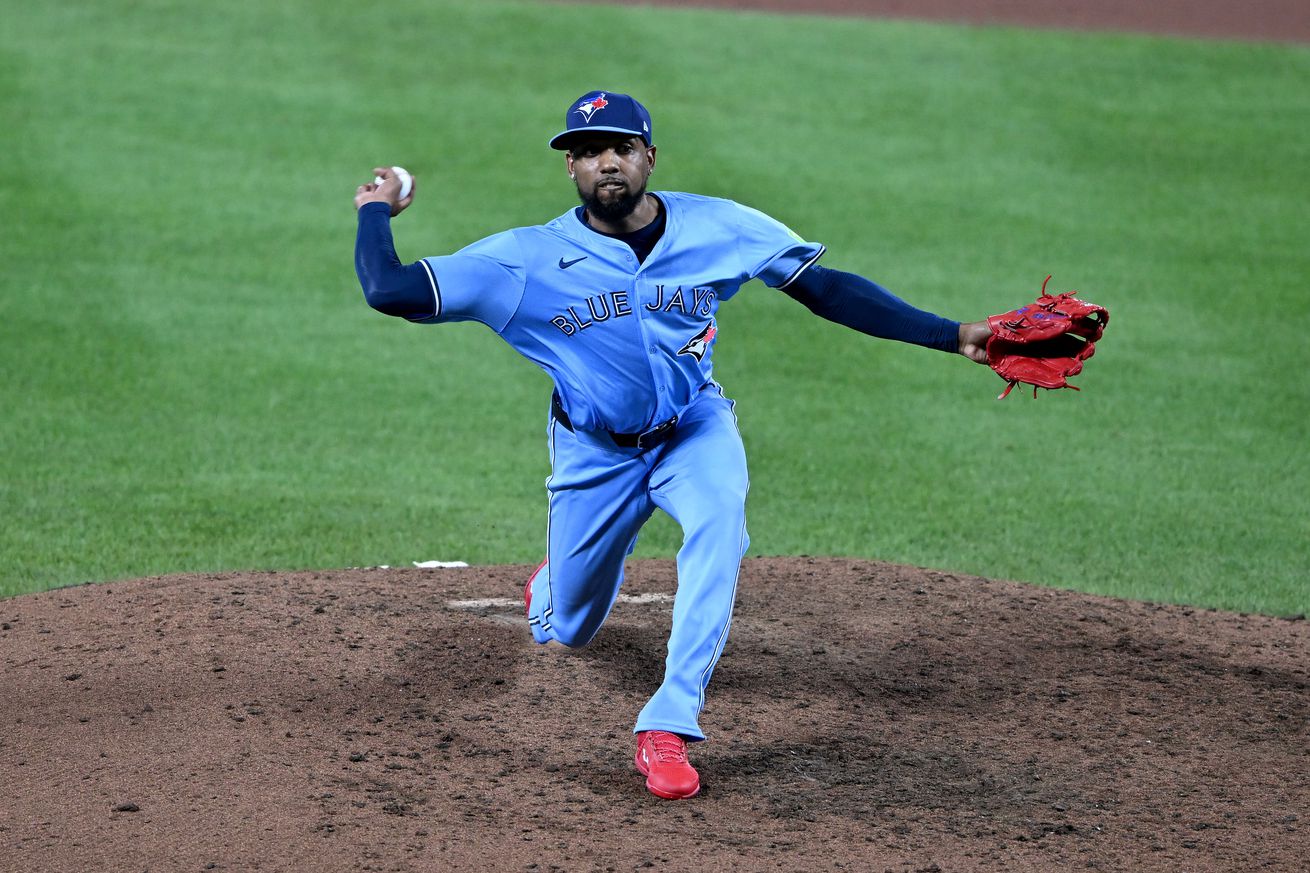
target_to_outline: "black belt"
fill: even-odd
[[[642,433],[620,433],[605,431],[618,446],[628,448],[648,449],[662,444],[673,435],[678,419],[676,415],[669,419]],[[552,393],[552,417],[572,433],[574,428],[567,414],[564,410],[558,394]]]

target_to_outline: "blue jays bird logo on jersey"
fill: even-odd
[[[679,350],[678,355],[692,355],[697,361],[701,361],[707,353],[711,344],[717,333],[717,327],[713,324],[708,324]]]
[[[585,101],[576,108],[576,111],[583,115],[585,120],[589,123],[596,112],[606,107],[609,102],[606,98],[603,91],[599,96],[591,100]]]

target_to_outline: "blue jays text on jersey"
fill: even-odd
[[[731,201],[680,193],[658,192],[668,226],[643,264],[625,243],[590,229],[573,209],[545,225],[513,229],[481,240],[451,255],[423,259],[434,279],[435,313],[423,322],[473,321],[485,324],[550,375],[569,418],[576,428],[638,433],[679,413],[712,378],[712,350],[718,305],[755,277],[774,287],[784,287],[825,251],[822,245],[804,242],[782,224],[757,211]]]
[[[610,317],[622,317],[632,315],[628,292],[624,291],[597,295],[586,299],[586,312],[581,315],[570,305],[566,312],[552,317],[551,322],[568,337]],[[651,312],[670,311],[676,307],[685,313],[696,312],[703,316],[712,316],[714,311],[712,306],[716,293],[713,288],[694,288],[685,294],[681,285],[669,295],[669,300],[665,303],[665,285],[655,285],[656,299],[645,304],[645,308]]]

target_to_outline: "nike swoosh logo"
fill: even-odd
[[[583,256],[576,259],[565,261],[562,257],[557,264],[560,269],[567,269],[583,260],[587,259],[588,256]]]

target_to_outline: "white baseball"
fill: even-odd
[[[391,169],[393,174],[401,182],[401,187],[398,199],[403,200],[408,197],[412,189],[413,180],[411,174],[403,168],[398,166],[393,166]],[[381,185],[384,181],[381,176],[375,176],[374,185]]]

